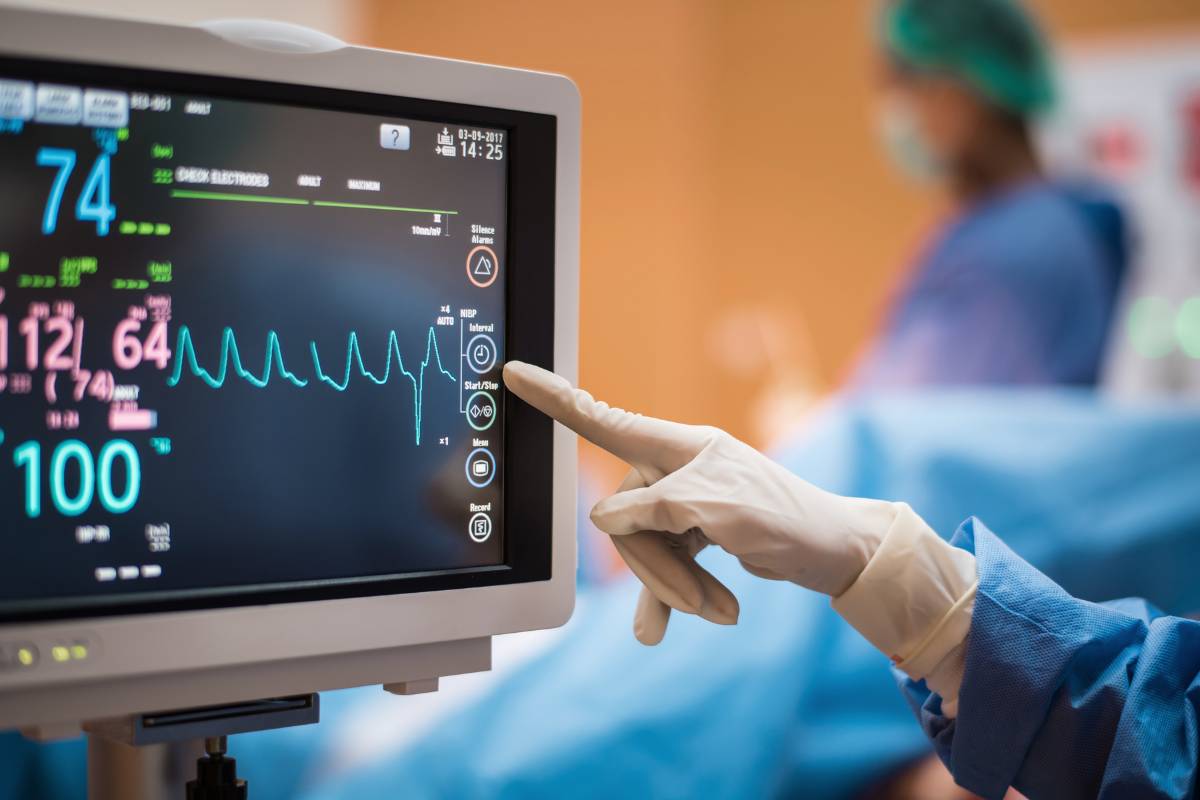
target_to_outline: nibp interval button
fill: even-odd
[[[466,351],[467,359],[470,366],[476,373],[483,374],[495,367],[498,357],[497,347],[493,339],[486,334],[481,333],[472,337],[467,346]]]

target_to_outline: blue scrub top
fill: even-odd
[[[894,304],[882,332],[854,373],[850,387],[868,389],[940,385],[1033,384],[1093,385],[1097,380],[1113,310],[1128,258],[1123,216],[1119,208],[1099,187],[1037,179],[1003,191],[972,205],[942,230],[918,260],[911,279]]]
[[[952,542],[975,553],[980,579],[969,637],[957,720],[942,717],[939,699],[923,684],[900,678],[938,752],[959,784],[988,800],[1001,800],[1010,785],[1031,798],[1126,800],[1137,798],[1184,800],[1195,797],[1200,764],[1200,622],[1165,615],[1141,599],[1097,604],[1075,598],[1021,559],[976,520],[966,522]]]

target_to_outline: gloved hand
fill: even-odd
[[[863,571],[895,518],[897,505],[882,501],[841,497],[816,488],[747,445],[716,428],[673,423],[609,407],[551,372],[520,362],[508,362],[503,373],[508,390],[592,442],[629,463],[632,469],[615,494],[597,504],[590,515],[597,528],[611,535],[617,549],[644,585],[635,620],[635,635],[644,644],[657,644],[663,637],[672,608],[723,624],[736,623],[740,607],[731,592],[693,559],[710,541],[737,557],[748,571],[760,577],[789,581],[834,597],[844,592]]]

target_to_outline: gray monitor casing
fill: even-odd
[[[182,708],[371,684],[397,684],[419,690],[440,676],[489,669],[492,635],[559,626],[570,617],[574,602],[576,486],[575,438],[556,425],[553,442],[552,557],[551,580],[430,592],[0,626],[0,642],[31,641],[44,653],[57,642],[85,640],[92,650],[86,661],[59,664],[43,658],[33,669],[0,671],[0,730],[18,728],[42,738],[76,733],[82,723],[169,708]],[[553,115],[557,118],[555,236],[554,369],[572,381],[576,380],[578,332],[580,98],[575,86],[563,76],[346,45],[334,38],[298,26],[258,21],[222,21],[196,28],[0,7],[0,55],[229,77],[436,100]]]

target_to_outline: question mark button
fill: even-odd
[[[380,146],[385,149],[400,150],[408,150],[410,146],[410,128],[406,125],[383,123],[380,127]]]

